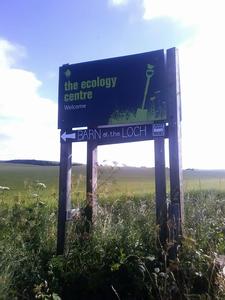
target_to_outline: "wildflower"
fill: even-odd
[[[81,210],[80,208],[76,208],[74,209],[68,210],[67,213],[67,219],[69,220],[73,219],[76,220],[80,218],[81,216]]]
[[[160,272],[159,275],[160,277],[164,278],[168,278],[170,276],[164,272]]]
[[[46,185],[44,183],[38,182],[37,185],[37,187],[39,187],[43,189],[46,189]]]
[[[150,261],[154,261],[155,260],[155,256],[149,256],[147,257]]]
[[[8,191],[11,189],[8,187],[0,186],[0,190],[5,191],[3,190]]]

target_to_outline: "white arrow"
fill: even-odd
[[[66,139],[75,139],[76,137],[76,133],[72,133],[68,134],[65,132],[64,132],[61,137],[64,141],[65,143],[66,141]]]

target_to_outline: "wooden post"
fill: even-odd
[[[155,183],[156,205],[156,223],[159,227],[159,239],[161,246],[165,246],[167,237],[167,213],[166,190],[166,181],[165,158],[165,146],[164,137],[158,137],[154,139],[155,157]]]
[[[181,110],[180,87],[179,69],[177,48],[167,49],[167,80],[168,110],[169,132],[169,150],[170,172],[170,192],[171,200],[169,212],[169,216],[170,224],[169,233],[170,241],[175,243],[170,255],[172,258],[176,257],[177,252],[177,248],[176,246],[182,234],[182,226],[184,219],[184,210],[183,187],[183,183],[181,147]]]
[[[86,184],[87,205],[85,210],[85,214],[89,223],[90,224],[94,222],[97,212],[97,160],[97,143],[94,141],[90,141],[88,142],[87,143],[87,163]]]
[[[70,210],[71,206],[71,185],[72,163],[72,143],[61,143],[60,161],[59,184],[59,195],[58,216],[58,220],[57,243],[57,255],[62,255],[64,251],[65,240],[66,232],[66,221],[67,211]]]

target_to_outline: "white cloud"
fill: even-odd
[[[176,0],[167,1],[165,0],[143,0],[144,14],[143,16],[146,20],[160,17],[164,17],[166,16],[184,20],[185,17],[185,19],[190,17],[190,11],[192,11],[192,17],[189,21],[193,20],[193,16],[197,10],[193,9],[193,0],[188,1]],[[195,1],[195,7],[201,5],[199,4],[203,1],[200,0],[199,1]]]
[[[6,40],[0,38],[0,70],[7,68],[8,68],[13,65],[18,58],[24,57],[26,56],[26,52],[25,48],[20,45],[15,45],[11,43]]]
[[[224,11],[224,0],[218,0],[212,1],[204,0],[169,0],[135,0],[142,4],[143,10],[143,17],[146,21],[166,17],[183,24],[187,26],[194,26],[196,35],[182,45],[178,45],[174,40],[174,44],[180,48],[181,89],[182,96],[183,126],[183,164],[185,168],[189,167],[202,168],[221,168],[225,169],[225,162],[223,158],[225,151],[225,143],[221,140],[224,129],[225,99],[224,81],[225,59],[224,55],[225,51],[224,30],[225,26]],[[142,161],[145,165],[150,163]],[[127,156],[123,161],[127,162]]]
[[[168,17],[175,20],[185,24],[186,25],[194,25],[201,29],[205,28],[206,24],[211,25],[207,27],[214,27],[215,20],[218,24],[219,21],[223,22],[224,16],[224,0],[213,0],[215,1],[207,0],[169,0],[171,1],[165,0],[108,0],[110,5],[117,6],[124,6],[128,5],[133,8],[142,7],[143,11],[143,19],[147,20],[151,20],[157,18]]]
[[[129,0],[110,0],[109,3],[114,6],[123,6],[127,4],[128,4]]]
[[[0,103],[0,135],[4,137],[1,141],[0,147],[1,159],[25,158],[46,159],[59,160],[58,149],[59,151],[57,125],[57,105],[52,100],[41,97],[38,93],[38,89],[42,83],[36,77],[34,73],[24,70],[16,68],[15,65],[16,59],[24,54],[24,48],[13,44],[8,41],[0,39]]]
[[[198,35],[188,43],[180,48],[181,85],[183,109],[183,153],[185,166],[204,168],[221,168],[225,169],[225,162],[223,158],[225,150],[225,144],[222,139],[224,128],[225,97],[224,82],[225,59],[224,55],[225,51],[225,44],[223,40],[223,29],[225,24],[221,24],[222,20],[219,13],[215,17],[204,23],[204,26],[199,27]]]
[[[209,1],[201,0],[173,0],[169,1],[163,0],[143,0],[144,14],[143,16],[145,20],[150,20],[162,17],[168,17],[185,25],[194,25],[196,30],[196,35],[182,45],[177,45],[180,49],[181,88],[183,119],[182,125],[183,129],[183,164],[185,168],[189,167],[202,168],[221,168],[225,169],[225,162],[223,158],[225,150],[225,144],[221,139],[224,129],[225,96],[224,83],[225,58],[224,55],[225,51],[224,32],[225,22],[223,14],[224,10],[224,0]]]
[[[154,18],[163,17],[170,17],[183,23],[189,24],[199,25],[207,23],[213,23],[214,19],[223,18],[224,6],[224,0],[216,0],[212,1],[208,0],[188,0],[190,1],[182,0],[142,0],[144,11],[144,16],[143,14],[144,19],[149,20]]]

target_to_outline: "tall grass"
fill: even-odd
[[[168,260],[167,252],[171,244],[167,244],[165,248],[161,247],[158,241],[158,229],[155,225],[155,214],[154,183],[153,179],[145,180],[140,175],[139,170],[132,174],[128,172],[119,175],[120,180],[115,180],[118,175],[116,168],[103,168],[99,173],[99,183],[98,196],[99,200],[98,217],[91,231],[87,231],[87,221],[84,215],[78,215],[71,221],[67,223],[66,249],[64,256],[56,256],[57,184],[53,179],[56,169],[51,169],[51,175],[42,173],[34,174],[29,178],[31,169],[24,171],[21,176],[15,175],[16,181],[10,175],[13,170],[9,172],[5,181],[0,184],[11,188],[0,190],[0,300],[17,299],[61,299],[65,300],[76,299],[119,299],[123,300],[162,299],[225,299],[225,279],[222,268],[219,262],[225,253],[225,193],[222,188],[212,189],[210,185],[206,188],[194,186],[185,191],[185,234],[176,260],[172,261]],[[85,195],[84,190],[85,177],[83,173],[73,176],[73,186],[72,201],[73,207],[83,207]],[[202,180],[206,182],[210,178],[202,176]],[[191,183],[191,176],[187,178]]]
[[[185,195],[185,212],[186,218],[185,225],[186,233],[179,251],[178,260],[169,262],[165,260],[167,252],[158,245],[158,230],[155,225],[155,206],[154,197],[150,195],[137,196],[133,195],[123,195],[115,199],[104,197],[99,201],[98,216],[96,223],[91,232],[86,231],[86,219],[80,216],[67,224],[67,239],[65,255],[56,257],[55,253],[56,243],[56,216],[57,208],[43,198],[40,190],[40,196],[31,198],[18,198],[14,204],[7,202],[6,192],[1,198],[0,223],[0,299],[132,299],[199,299],[204,296],[204,299],[223,299],[225,292],[224,276],[217,262],[219,255],[224,254],[225,248],[224,231],[225,194],[217,191],[206,191],[190,192]]]

